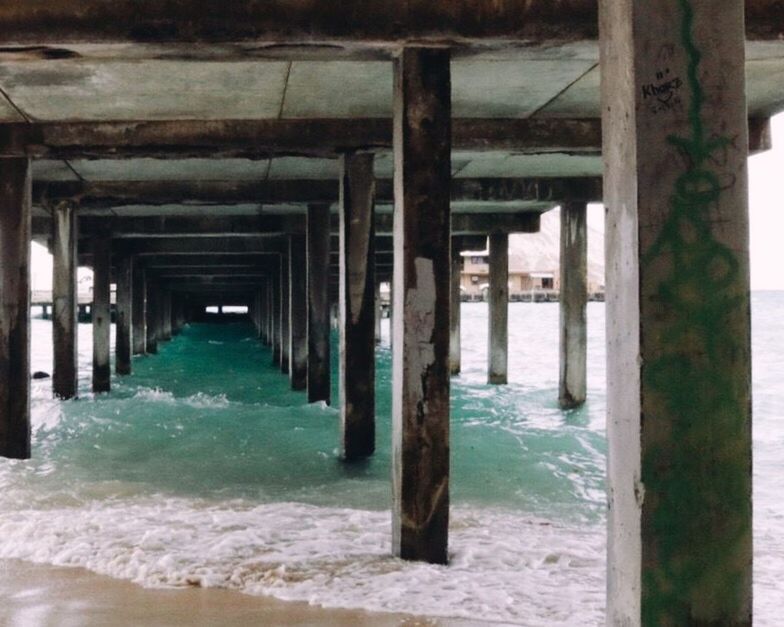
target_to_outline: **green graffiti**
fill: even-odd
[[[662,415],[646,414],[644,428],[655,434],[643,457],[642,472],[647,495],[643,520],[644,534],[655,539],[655,546],[643,549],[653,553],[643,557],[643,621],[644,625],[735,624],[741,617],[745,601],[744,587],[750,542],[750,501],[748,443],[748,398],[744,380],[734,365],[742,361],[745,339],[732,333],[745,302],[741,267],[734,252],[713,237],[710,217],[724,190],[713,166],[731,143],[726,137],[709,137],[703,121],[704,92],[700,79],[701,54],[693,37],[694,12],[689,0],[678,0],[681,14],[681,43],[688,61],[689,137],[671,136],[667,140],[682,155],[687,166],[675,183],[668,216],[656,241],[643,257],[643,264],[669,264],[668,276],[658,285],[656,297],[666,317],[656,341],[663,351],[643,367],[643,377],[651,396],[646,405]],[[667,445],[655,444],[666,439]]]

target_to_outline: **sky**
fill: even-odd
[[[751,281],[752,290],[784,290],[784,204],[784,191],[779,189],[779,177],[784,178],[784,113],[772,118],[773,150],[751,157],[749,165],[750,175]],[[44,247],[34,243],[32,247],[32,269],[33,289],[44,290],[51,289],[52,261]],[[590,205],[588,213],[588,224],[601,233],[604,229],[604,214],[602,205]],[[91,271],[80,268],[80,278],[90,279]]]

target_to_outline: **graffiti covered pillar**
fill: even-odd
[[[608,423],[609,454],[608,625],[751,625],[752,526],[751,485],[749,268],[747,163],[748,139],[744,78],[744,2],[736,0],[667,0],[651,3],[628,0],[601,0],[600,9],[607,256]]]

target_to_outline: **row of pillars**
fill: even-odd
[[[748,275],[747,116],[744,94],[744,2],[726,0],[718,12],[714,0],[667,0],[663,3],[601,0],[600,9],[607,255],[608,404],[608,623],[620,625],[661,624],[742,625],[751,624],[751,480],[749,279]],[[450,258],[451,97],[449,49],[404,48],[395,61],[394,98],[395,212],[393,302],[393,550],[403,558],[446,563],[449,516]],[[0,454],[15,457],[29,457],[29,302],[30,162],[24,159],[9,159],[0,166],[0,315]],[[345,324],[359,325],[367,293],[360,280],[340,298]],[[321,230],[323,236],[308,238],[309,264],[328,261],[326,219],[311,215],[308,228]],[[645,87],[669,72],[680,87],[676,98],[668,103],[649,101]],[[368,191],[344,172],[342,196],[362,203]],[[308,308],[308,325],[327,325],[327,306]],[[325,345],[312,345],[307,358],[326,368]],[[341,415],[345,431],[356,425],[348,399]],[[340,249],[346,259],[362,248],[347,236]],[[354,220],[343,206],[342,210],[353,227],[344,233],[364,232],[363,219]],[[307,284],[311,299],[325,298],[326,285]],[[271,333],[280,333],[283,321],[270,320]],[[352,380],[343,385],[347,398],[357,384]],[[566,348],[583,340],[566,337]],[[351,361],[343,372],[357,373]],[[346,351],[341,359],[361,359]]]

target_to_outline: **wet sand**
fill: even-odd
[[[238,627],[268,625],[408,627],[465,626],[477,623],[453,619],[432,619],[398,614],[376,613],[353,610],[325,609],[302,603],[280,601],[272,598],[251,596],[227,590],[195,588],[179,589],[146,589],[129,582],[108,578],[83,569],[39,565],[13,560],[0,560],[0,624],[4,627],[114,627],[137,626],[174,627],[191,626],[202,627],[225,626]]]

